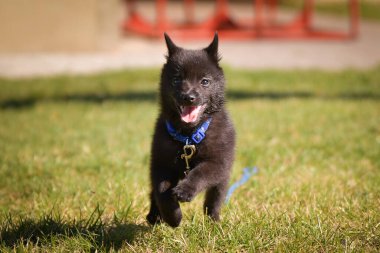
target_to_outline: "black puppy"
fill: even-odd
[[[150,211],[147,217],[149,223],[154,224],[162,220],[174,227],[180,224],[182,217],[179,202],[190,202],[200,191],[207,190],[204,205],[204,212],[214,220],[219,220],[220,209],[225,197],[234,156],[235,136],[233,125],[224,107],[224,91],[225,81],[223,72],[218,63],[220,59],[218,52],[218,35],[215,34],[213,41],[207,48],[200,50],[187,50],[176,46],[166,33],[165,38],[168,51],[167,61],[162,70],[160,85],[160,97],[161,111],[156,123],[152,146],[150,176],[152,186]]]

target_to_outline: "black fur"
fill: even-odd
[[[174,227],[180,224],[182,217],[179,202],[189,202],[199,193],[206,189],[206,195],[204,205],[204,212],[214,220],[219,220],[220,209],[225,197],[234,156],[235,134],[233,126],[224,106],[224,91],[225,81],[223,71],[219,66],[218,37],[216,33],[213,40],[207,48],[200,50],[186,50],[176,46],[166,33],[165,38],[168,50],[167,61],[162,70],[160,85],[160,98],[161,110],[156,123],[152,146],[150,176],[152,189],[150,197],[151,201],[151,207],[146,219],[152,224],[162,221]],[[197,127],[210,117],[212,121],[206,133],[206,137],[201,143],[196,145],[197,152],[190,161],[191,169],[187,176],[185,176],[185,161],[179,157],[183,152],[184,144],[173,139],[168,133],[164,121],[169,121],[174,127],[184,135],[191,135]],[[185,105],[205,105],[196,121],[188,123],[181,120],[179,106]],[[210,81],[207,85],[201,84],[204,78]]]

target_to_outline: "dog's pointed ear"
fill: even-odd
[[[217,62],[221,61],[220,60],[220,56],[218,52],[218,41],[219,41],[218,37],[218,33],[216,32],[215,32],[213,40],[210,45],[206,48],[204,49],[207,53],[213,59]]]
[[[168,55],[169,57],[175,53],[179,49],[173,42],[167,33],[164,33],[164,37],[165,37],[166,44],[168,51]]]

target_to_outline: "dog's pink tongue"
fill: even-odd
[[[194,122],[197,120],[199,112],[201,108],[201,106],[184,106],[181,113],[181,117],[182,121],[183,121],[187,123]]]

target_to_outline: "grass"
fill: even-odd
[[[348,0],[335,1],[330,1],[324,0],[326,1],[315,1],[315,8],[318,13],[322,13],[341,16],[349,16],[349,10],[347,6]],[[380,0],[358,0],[360,11],[360,18],[367,20],[380,21]],[[305,1],[303,0],[288,0],[286,1],[282,1],[281,4],[284,7],[290,8],[294,9],[294,8],[298,9],[302,8]]]
[[[191,204],[183,204],[184,218],[180,228],[173,229],[165,225],[151,227],[144,221],[148,208],[148,169],[150,144],[154,121],[158,112],[156,91],[159,70],[128,70],[91,76],[61,76],[46,78],[12,80],[0,79],[0,251],[91,251],[158,252],[250,252],[261,251],[294,252],[379,252],[380,245],[380,67],[367,71],[348,70],[339,72],[305,71],[267,71],[253,72],[226,68],[228,83],[228,106],[236,126],[238,138],[234,168],[231,182],[238,180],[245,166],[257,166],[260,172],[235,191],[229,204],[223,207],[222,221],[216,224],[205,218],[201,212],[202,196],[197,197]]]

